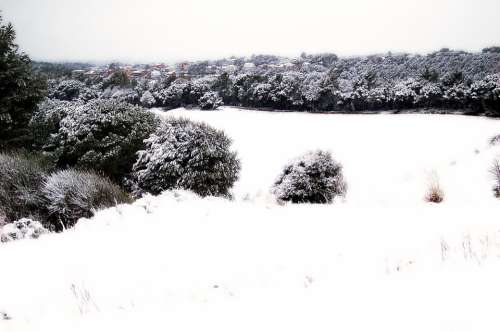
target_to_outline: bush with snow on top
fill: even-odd
[[[334,160],[329,152],[319,150],[309,152],[301,156],[287,164],[273,186],[272,191],[279,200],[284,201],[290,201],[293,203],[330,203],[338,196],[344,196],[346,192],[347,186],[342,173],[342,165]]]
[[[42,184],[47,174],[47,169],[40,161],[37,157],[25,155],[18,153],[0,153],[0,210],[4,216],[6,222],[10,222],[23,217],[40,217],[44,208],[43,199],[39,191]]]
[[[78,219],[83,217],[88,218],[93,216],[95,210],[113,206],[121,203],[130,202],[128,195],[118,186],[106,178],[90,172],[69,169],[60,171],[50,175],[44,183],[42,193],[47,203],[48,215],[48,223],[53,230],[59,231],[74,225]]]
[[[222,99],[217,92],[207,92],[203,94],[203,95],[199,100],[199,105],[201,109],[206,110],[214,110],[223,105],[223,103]]]
[[[143,141],[154,131],[158,123],[158,118],[140,107],[112,100],[96,100],[86,104],[78,105],[61,120],[57,134],[51,138],[51,146],[58,158],[58,166],[62,168],[76,166],[80,168],[91,169],[101,172],[114,179],[120,181],[128,175],[135,160],[136,152],[144,147]]]
[[[230,150],[231,140],[223,131],[215,129],[204,123],[199,123],[181,118],[171,118],[162,123],[154,134],[146,140],[146,149],[139,152],[139,157],[133,168],[133,176],[140,191],[157,194],[170,189],[183,189],[190,190],[202,196],[223,196],[228,195],[230,189],[238,178],[240,164],[235,152]]]

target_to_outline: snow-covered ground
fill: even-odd
[[[61,234],[46,235],[37,240],[24,240],[0,245],[0,308],[11,320],[0,320],[0,331],[253,331],[498,331],[500,327],[497,302],[500,295],[500,201],[493,199],[488,169],[500,148],[488,146],[488,138],[500,132],[500,121],[482,118],[436,115],[327,115],[296,113],[264,113],[225,108],[217,112],[174,110],[161,116],[185,116],[224,129],[231,137],[242,161],[241,179],[234,188],[235,201],[216,198],[201,199],[188,192],[168,192],[158,197],[145,197],[135,203],[101,211],[91,220],[81,220],[74,229]],[[331,205],[276,205],[267,192],[286,161],[307,149],[328,149],[343,166],[349,190],[345,200]],[[440,205],[425,203],[423,199],[429,178],[437,175],[446,196]]]

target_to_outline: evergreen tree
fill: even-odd
[[[1,15],[0,18],[0,148],[4,149],[7,148],[26,147],[30,145],[32,139],[28,127],[31,116],[38,102],[41,101],[45,94],[46,82],[42,77],[34,73],[30,58],[25,54],[19,52],[18,47],[15,43],[15,31],[11,23],[3,24]]]

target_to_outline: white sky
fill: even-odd
[[[255,0],[251,1],[231,0],[0,0],[0,8],[6,21],[11,21],[15,26],[21,48],[35,60],[114,61],[167,61],[215,58],[231,55],[271,54],[296,55],[303,51],[309,53],[329,51],[342,55],[353,55],[392,51],[402,51],[423,53],[446,47],[456,49],[479,50],[483,47],[500,44],[500,0],[272,0]]]

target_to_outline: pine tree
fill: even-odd
[[[0,15],[0,148],[4,149],[7,148],[28,147],[32,140],[28,124],[37,104],[41,101],[44,96],[46,88],[46,80],[33,72],[30,58],[25,54],[19,52],[17,43],[15,45],[15,31],[11,23],[4,25]]]

